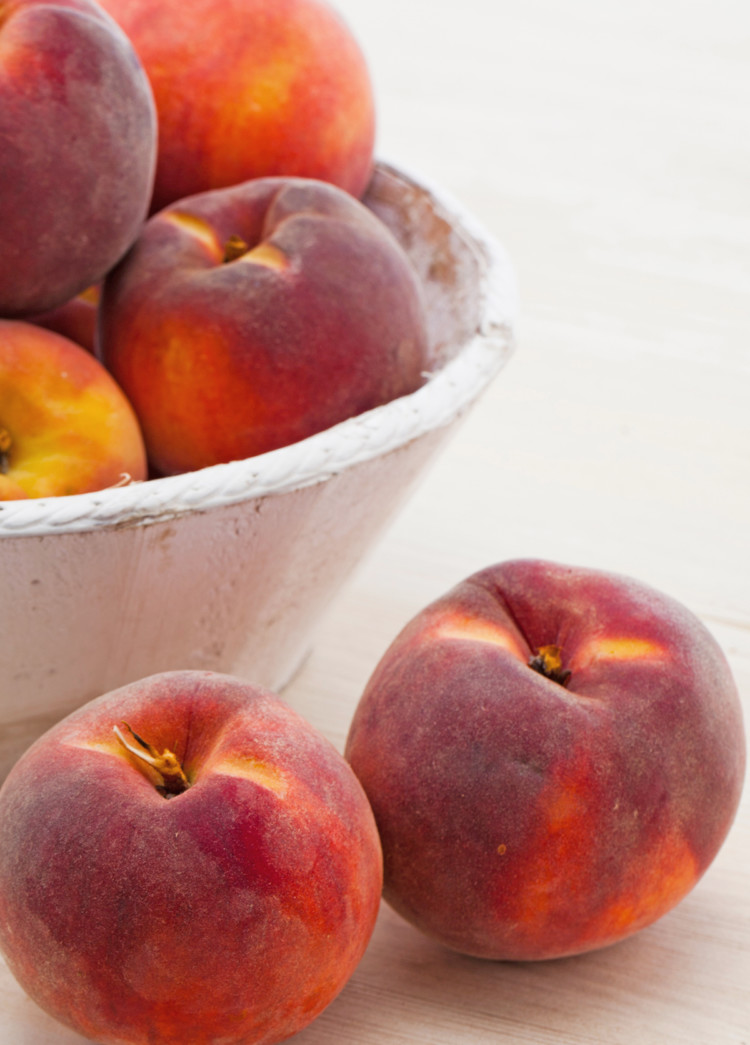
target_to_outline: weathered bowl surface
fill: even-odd
[[[440,365],[418,392],[356,417],[301,442],[258,457],[146,483],[73,497],[0,503],[0,618],[4,630],[0,666],[0,781],[23,750],[52,723],[91,698],[134,679],[162,670],[193,667],[232,672],[277,690],[291,677],[310,645],[314,625],[351,570],[404,501],[446,437],[501,368],[512,350],[516,303],[514,275],[506,255],[460,207],[439,191],[387,164],[379,163],[365,201],[397,235],[424,281],[431,337]]]

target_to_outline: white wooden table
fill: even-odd
[[[315,650],[284,696],[342,749],[353,710],[369,673],[396,632],[418,609],[472,571],[505,558],[531,555],[629,573],[677,597],[699,614],[721,643],[735,672],[750,723],[750,6],[743,0],[566,0],[530,0],[514,5],[486,0],[337,0],[369,57],[379,99],[379,151],[448,188],[509,249],[518,269],[522,306],[517,354],[459,431],[404,511],[321,623]],[[750,1045],[750,807],[746,798],[728,840],[706,876],[680,906],[642,934],[604,951],[561,961],[526,965],[482,962],[452,954],[427,940],[384,907],[368,952],[344,992],[316,1022],[293,1040],[300,1045],[480,1045],[492,1042],[583,1045]],[[83,1041],[36,1010],[0,964],[0,1042],[4,1045],[74,1045]]]

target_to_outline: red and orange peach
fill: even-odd
[[[129,253],[105,280],[99,309],[98,354],[128,396],[142,425],[150,462],[160,474],[172,474],[248,457],[287,445],[419,388],[430,364],[421,284],[406,255],[386,226],[358,200],[329,184],[308,179],[268,178],[184,199],[152,217]]]
[[[617,575],[532,560],[506,562],[473,575],[415,617],[387,651],[367,685],[350,730],[346,754],[369,796],[381,835],[385,865],[385,898],[407,919],[444,944],[471,955],[501,959],[541,959],[573,954],[613,943],[655,921],[686,895],[712,862],[732,823],[743,782],[745,751],[739,696],[724,656],[705,626],[683,606],[645,585]]]
[[[134,411],[110,374],[89,352],[61,335],[22,321],[0,319],[0,501],[82,493],[101,489],[126,480],[145,480],[147,470],[144,444]]]
[[[335,10],[322,0],[192,0],[102,0],[102,6],[118,21],[133,42],[152,83],[159,117],[159,154],[152,211],[184,197],[270,175],[299,176],[326,180],[358,196],[364,191],[371,173],[375,128],[374,100],[367,63],[352,33]]]
[[[372,931],[380,900],[382,865],[377,831],[365,795],[346,762],[324,738],[276,697],[236,678],[205,672],[171,672],[142,680],[90,702],[40,738],[15,765],[0,791],[0,946],[13,973],[30,996],[56,1019],[104,1045],[271,1045],[311,1022],[337,995],[359,962]]]

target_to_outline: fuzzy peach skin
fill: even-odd
[[[124,481],[146,479],[147,468],[145,449],[138,422],[130,404],[110,374],[89,352],[61,335],[19,320],[0,320],[0,501],[82,493],[106,488]]]
[[[0,315],[16,318],[52,309],[99,281],[132,243],[146,215],[152,189],[156,158],[156,114],[149,82],[128,39],[114,21],[92,0],[2,0],[0,7],[0,299]]]
[[[172,474],[252,456],[298,441],[349,417],[415,390],[422,384],[429,359],[421,285],[405,253],[385,226],[355,198],[328,184],[306,179],[268,178],[184,199],[151,218],[130,252],[105,280],[100,306],[97,353],[126,392],[140,419],[151,463],[160,474]]]
[[[618,575],[538,561],[516,560],[493,566],[468,578],[416,616],[387,651],[369,681],[351,725],[345,753],[369,796],[381,835],[385,866],[385,899],[410,922],[445,945],[475,957],[520,960],[555,958],[609,945],[655,921],[686,895],[713,860],[734,819],[743,780],[746,749],[738,694],[724,656],[704,626],[685,607],[641,583]]]
[[[26,317],[26,321],[58,333],[77,343],[93,355],[95,351],[95,341],[98,305],[100,290],[98,285],[94,285],[54,309]]]
[[[321,735],[273,695],[228,675],[180,670],[152,676],[91,701],[40,738],[15,765],[0,791],[0,948],[19,983],[38,1004],[64,1024],[104,1045],[272,1045],[306,1026],[333,1000],[355,969],[370,938],[379,904],[382,879],[381,850],[372,814],[361,787],[342,757]]]
[[[359,45],[337,12],[322,0],[176,0],[103,0],[102,5],[119,23],[131,38],[152,83],[159,117],[159,153],[152,212],[186,196],[270,175],[293,175],[327,180],[359,197],[370,179],[375,131],[375,106],[368,68]]]

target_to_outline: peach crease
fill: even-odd
[[[263,243],[258,246],[246,251],[235,260],[247,263],[257,264],[278,272],[282,272],[289,268],[289,259],[279,248],[270,243]]]
[[[668,654],[663,646],[652,640],[640,638],[606,637],[592,638],[574,652],[570,666],[572,670],[578,671],[597,661],[648,661],[664,659]]]
[[[221,257],[223,252],[211,226],[205,221],[193,215],[177,211],[168,211],[159,216],[160,220],[168,223],[190,236],[201,244],[210,252],[213,257]]]
[[[516,637],[510,632],[489,622],[467,616],[454,616],[440,621],[429,630],[429,638],[435,640],[455,640],[485,643],[500,647],[522,660],[527,661],[528,653],[524,650]]]
[[[111,740],[107,738],[92,740],[79,739],[74,741],[66,741],[69,746],[106,755],[119,760],[123,759],[140,772],[143,777],[155,788],[162,786],[162,779],[160,774],[140,758],[136,763],[136,756],[128,750],[113,732]]]
[[[225,758],[210,767],[210,772],[223,775],[249,780],[268,790],[272,791],[282,798],[286,796],[289,786],[286,775],[277,767],[253,758]]]

